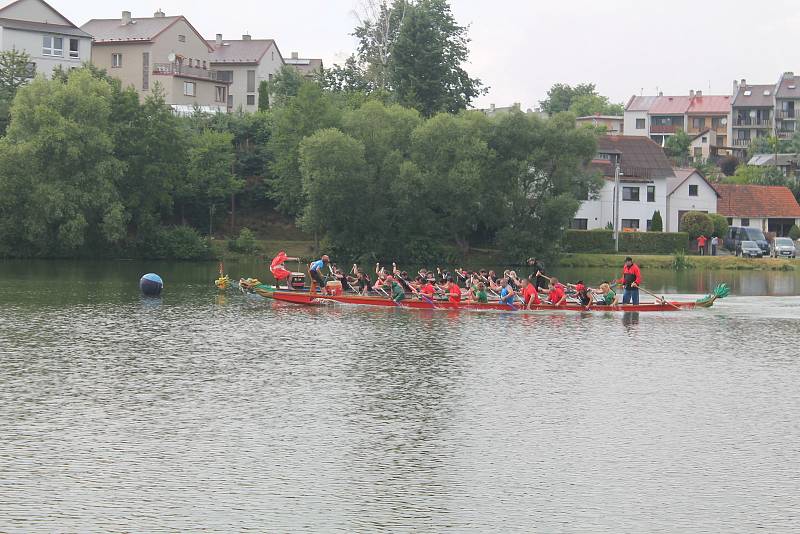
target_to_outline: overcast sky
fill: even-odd
[[[468,71],[490,87],[489,94],[476,103],[480,107],[521,102],[525,108],[535,107],[553,83],[595,82],[600,92],[621,103],[634,94],[653,94],[660,89],[666,94],[688,94],[689,89],[700,89],[715,94],[730,94],[733,79],[745,78],[752,83],[774,83],[783,70],[800,71],[800,1],[794,0],[604,0],[451,0],[452,8],[459,22],[470,26],[472,56]],[[304,57],[322,57],[327,65],[344,60],[355,49],[351,34],[360,0],[234,0],[220,1],[182,0],[50,0],[52,5],[79,26],[91,18],[111,18],[120,16],[122,10],[131,10],[134,16],[150,16],[159,7],[169,15],[184,14],[205,37],[220,33],[232,39],[248,31],[255,38],[274,38],[285,57],[297,50]]]

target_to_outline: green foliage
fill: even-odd
[[[568,84],[556,83],[549,89],[545,100],[540,101],[540,107],[542,111],[550,115],[571,110],[577,116],[584,116],[597,114],[621,116],[625,112],[622,104],[610,103],[608,97],[602,96],[597,91],[594,83],[583,83],[573,87]]]
[[[0,51],[0,135],[4,134],[7,128],[9,118],[10,108],[18,89],[34,76],[31,67],[31,58],[27,53],[13,49]]]
[[[233,251],[245,254],[252,254],[256,252],[258,248],[255,236],[251,230],[245,227],[241,229],[238,237],[229,244],[229,248]]]
[[[688,235],[682,232],[674,233],[652,232],[625,232],[620,234],[620,252],[634,254],[667,254],[679,250],[685,250],[688,242]],[[561,246],[565,252],[586,253],[612,253],[615,249],[613,231],[603,230],[588,231],[584,230],[566,230]]]
[[[668,138],[665,144],[665,153],[670,157],[678,159],[681,162],[686,162],[689,155],[689,149],[691,145],[692,138],[687,133],[681,129],[678,129],[676,133]]]
[[[270,92],[269,81],[263,80],[259,83],[258,90],[258,107],[259,111],[264,112],[270,110]]]
[[[186,226],[177,226],[169,228],[158,228],[152,236],[142,237],[139,246],[139,255],[144,258],[151,259],[203,260],[212,258],[208,240],[204,238],[193,228]]]
[[[713,224],[713,232],[709,235],[712,237],[724,238],[727,234],[729,227],[729,225],[726,217],[718,214],[709,214]]]
[[[673,270],[680,271],[686,270],[692,267],[691,262],[687,258],[685,249],[679,249],[674,252],[672,258],[672,266]]]
[[[267,100],[274,102],[276,106],[283,106],[293,97],[298,96],[302,87],[309,83],[298,70],[289,65],[284,65],[278,72],[274,74],[272,81],[268,82],[267,87],[267,91],[271,98]]]
[[[768,185],[776,185],[790,187],[794,184],[776,167],[772,166],[739,165],[734,174],[726,180],[728,183],[741,184]]]
[[[800,237],[800,229],[797,225],[793,225],[790,229],[789,234],[789,236],[792,240],[797,241]]]
[[[621,104],[614,104],[610,103],[609,98],[598,94],[580,94],[573,97],[570,102],[569,111],[579,117],[598,114],[603,115],[623,116],[625,110]]]
[[[656,210],[653,215],[651,223],[651,232],[663,232],[663,222],[662,217],[659,210]]]
[[[719,165],[720,169],[725,176],[731,176],[735,174],[736,170],[739,165],[739,160],[734,156],[727,156],[719,161]]]
[[[715,227],[714,222],[709,214],[695,211],[691,211],[684,214],[681,220],[681,227],[689,234],[689,239],[693,240],[702,235],[709,237],[714,233]]]
[[[758,136],[753,138],[747,152],[748,158],[752,158],[754,155],[761,154],[792,153],[797,151],[795,146],[793,140],[782,140],[772,134],[771,136]]]

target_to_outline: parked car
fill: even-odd
[[[796,247],[792,239],[785,237],[775,237],[772,247],[772,256],[776,258],[780,257],[795,258],[797,252]]]
[[[760,258],[764,256],[763,252],[759,245],[754,241],[742,241],[739,246],[736,252],[737,256],[752,258]]]
[[[723,241],[724,247],[728,250],[736,253],[740,250],[740,246],[743,241],[754,241],[762,251],[762,256],[767,256],[771,253],[770,245],[762,231],[756,228],[746,227],[730,227]]]

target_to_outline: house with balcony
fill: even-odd
[[[93,36],[92,63],[114,77],[120,79],[124,87],[133,87],[143,99],[152,92],[157,83],[162,88],[166,101],[178,113],[191,113],[197,108],[209,112],[223,112],[227,110],[230,81],[219,79],[211,64],[214,49],[183,16],[166,16],[160,9],[152,17],[132,18],[130,11],[124,11],[119,19],[92,19],[82,26],[83,30]]]
[[[690,103],[690,98],[683,96],[658,96],[648,111],[650,126],[650,133],[649,137],[660,146],[665,146],[668,138],[673,135],[679,130],[687,131],[687,113]]]
[[[775,84],[747,84],[746,80],[742,78],[741,82],[734,81],[734,91],[729,132],[730,144],[735,155],[741,158],[745,155],[753,139],[757,137],[769,136],[773,134],[774,127],[775,89]]]
[[[211,67],[217,71],[217,79],[230,82],[227,106],[229,110],[241,110],[245,112],[256,112],[259,108],[259,84],[271,81],[285,63],[275,41],[271,39],[254,39],[249,35],[243,35],[241,39],[232,40],[223,38],[222,34],[217,34],[215,40],[207,42],[212,48]]]
[[[49,77],[56,68],[70,69],[79,67],[91,58],[92,36],[78,27],[43,0],[17,0],[0,8],[0,45],[4,51],[15,50],[27,53],[30,57],[28,72],[30,79],[39,74]]]
[[[781,75],[775,90],[775,134],[780,139],[791,139],[798,130],[797,121],[800,114],[800,76],[795,76],[794,72],[786,72]]]
[[[687,112],[687,134],[695,138],[699,136],[701,141],[704,133],[707,141],[707,152],[703,154],[704,158],[714,157],[727,146],[727,134],[731,111],[731,97],[727,95],[703,95],[702,91],[691,90]]]
[[[586,200],[582,203],[571,225],[571,229],[600,229],[613,226],[615,217],[615,169],[618,163],[620,168],[619,215],[620,228],[627,231],[645,231],[650,230],[655,211],[660,211],[663,220],[667,219],[667,182],[675,176],[671,165],[662,148],[650,138],[642,136],[608,136],[598,138],[598,153],[589,165],[589,170],[598,173],[604,180],[603,185],[597,195]]]

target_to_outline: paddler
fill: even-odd
[[[315,293],[318,286],[321,290],[325,287],[325,282],[322,273],[322,271],[325,267],[330,265],[330,259],[327,255],[323,255],[320,259],[314,262],[309,265],[310,288],[309,293]]]
[[[488,295],[486,291],[486,286],[484,282],[479,281],[470,289],[470,303],[479,303],[484,304],[488,303]]]
[[[526,278],[522,280],[521,284],[522,288],[522,295],[526,309],[531,309],[535,306],[540,305],[541,303],[535,284]]]
[[[622,278],[620,278],[618,282],[623,285],[624,289],[623,298],[623,304],[630,304],[639,305],[639,287],[641,284],[641,273],[638,265],[636,265],[631,257],[627,257],[624,265]]]
[[[499,295],[501,304],[509,305],[513,305],[514,302],[517,295],[512,285],[510,280],[508,278],[504,278],[501,283],[502,283],[502,288]]]
[[[450,303],[459,304],[461,303],[461,290],[458,285],[453,278],[448,278],[446,289],[447,289],[448,300]]]
[[[597,291],[593,292],[601,299],[595,304],[603,306],[614,306],[618,304],[618,298],[615,291],[613,290],[608,282],[603,282],[600,286]]]
[[[557,278],[553,277],[550,280],[550,289],[547,300],[548,303],[554,306],[561,306],[565,303],[567,298],[566,294],[564,290],[564,286],[560,284]]]
[[[405,299],[405,291],[401,284],[392,276],[390,275],[385,278],[385,283],[390,289],[391,299],[396,303],[398,303]]]
[[[573,287],[576,293],[576,297],[581,305],[584,307],[588,307],[592,302],[592,297],[591,299],[589,288],[585,285],[583,281],[578,281]]]
[[[436,293],[436,289],[433,284],[431,279],[422,279],[419,291],[420,294],[432,300]]]

